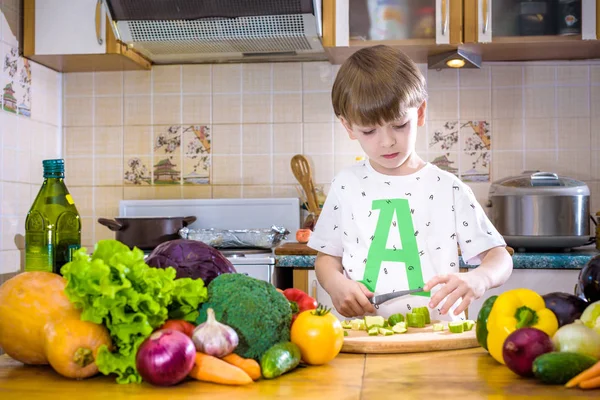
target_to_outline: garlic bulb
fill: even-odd
[[[206,354],[217,357],[223,357],[233,352],[237,346],[239,341],[238,335],[234,329],[224,324],[218,322],[215,317],[213,308],[207,308],[207,321],[197,326],[193,331],[192,340],[195,345],[197,351]]]

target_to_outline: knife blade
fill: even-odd
[[[409,290],[399,291],[376,295],[369,299],[369,302],[377,307],[379,305],[392,299],[410,294],[419,292],[423,292],[423,288],[413,289]]]

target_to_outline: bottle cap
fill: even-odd
[[[42,165],[43,163],[44,178],[64,178],[64,159],[50,159],[48,160],[43,160]]]

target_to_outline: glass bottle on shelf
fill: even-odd
[[[45,271],[60,274],[61,267],[71,260],[72,253],[81,247],[81,220],[73,200],[64,182],[64,160],[60,159],[43,160],[43,171],[44,181],[27,215],[25,225],[25,271]]]

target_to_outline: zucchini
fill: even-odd
[[[274,345],[265,352],[261,358],[260,364],[263,377],[267,379],[275,378],[294,369],[299,365],[301,358],[301,352],[299,347],[295,344],[291,342],[282,342]]]

